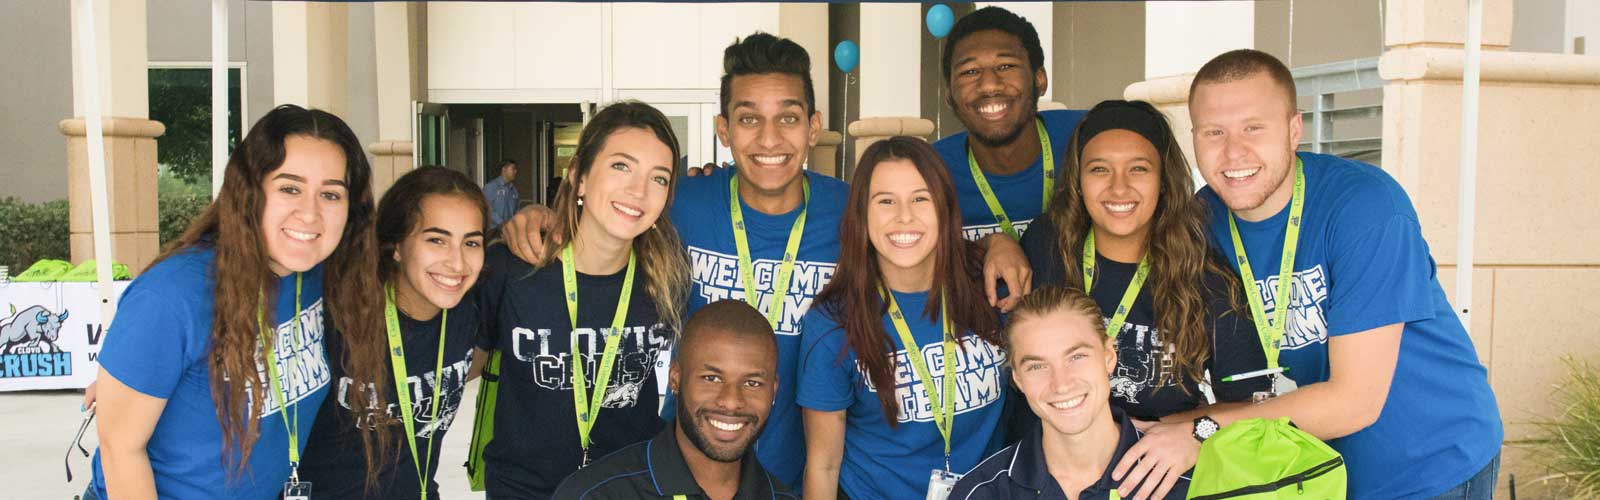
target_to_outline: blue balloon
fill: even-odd
[[[952,10],[944,4],[937,4],[930,8],[926,15],[926,22],[929,33],[936,38],[942,38],[950,32],[954,22],[954,16]]]
[[[848,73],[852,71],[859,62],[859,50],[855,42],[850,40],[846,40],[839,43],[834,50],[834,61],[837,67],[843,72]]]

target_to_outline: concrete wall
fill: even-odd
[[[1258,2],[1254,4],[1254,48],[1267,52],[1286,62],[1291,68],[1354,59],[1379,56],[1384,50],[1380,18],[1380,0],[1343,0],[1336,2],[1310,1],[1284,2]]]
[[[362,145],[371,144],[379,140],[378,127],[378,107],[376,74],[377,66],[376,60],[373,3],[358,3],[348,5],[347,51],[346,68],[347,76],[345,96],[348,102],[342,117],[357,135]]]
[[[1059,2],[1053,4],[1054,39],[1051,43],[1056,57],[1050,61],[1053,84],[1050,92],[1053,100],[1073,109],[1087,109],[1102,100],[1122,98],[1124,87],[1145,79],[1145,53],[1146,49],[1145,4],[1140,2]]]
[[[1254,2],[1230,0],[1226,1],[1192,1],[1152,2],[1146,4],[1145,28],[1146,38],[1144,72],[1147,78],[1193,73],[1205,62],[1214,56],[1232,49],[1253,47],[1254,39]]]
[[[72,115],[73,108],[70,30],[70,3],[54,0],[19,0],[0,3],[0,47],[11,48],[0,53],[0,64],[11,76],[0,79],[0,136],[0,151],[6,152],[0,159],[0,197],[15,196],[28,203],[67,198],[67,153],[62,136],[56,126],[59,121]]]
[[[1513,28],[1510,50],[1522,52],[1566,53],[1566,14],[1567,0],[1515,0],[1513,7]]]

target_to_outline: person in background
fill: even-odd
[[[622,499],[661,500],[670,499],[797,499],[782,483],[766,471],[751,451],[766,424],[778,386],[785,381],[779,380],[777,344],[767,321],[756,309],[741,300],[727,299],[702,307],[687,320],[669,375],[670,384],[677,399],[675,423],[651,439],[624,448],[571,475],[556,489],[555,500]]]
[[[1111,376],[1119,367],[1117,340],[1106,334],[1102,313],[1095,300],[1076,289],[1046,284],[1027,295],[1009,315],[1004,334],[1012,380],[1027,398],[1027,404],[1039,420],[1024,430],[1024,439],[987,458],[957,483],[949,498],[953,500],[1121,500],[1113,469],[1142,436],[1130,415],[1107,400],[1113,390]],[[1188,478],[1174,473],[1173,487],[1154,498],[1181,500],[1186,497]]]
[[[366,396],[372,388],[363,389],[335,362],[331,364],[337,391],[322,404],[301,465],[301,478],[314,483],[313,498],[440,499],[436,475],[443,439],[459,408],[466,383],[472,376],[472,356],[480,319],[475,302],[462,300],[474,284],[483,265],[487,207],[480,191],[464,174],[438,166],[425,166],[405,174],[387,189],[379,205],[376,227],[380,278],[383,282],[390,365],[385,372],[401,388],[388,395],[389,405],[381,409],[371,406]],[[368,465],[360,447],[360,435],[373,427],[390,434],[399,445],[398,459],[380,461],[374,484],[367,483],[359,472]],[[342,359],[342,350],[334,343],[327,349],[330,360]]]
[[[304,491],[296,467],[328,390],[332,374],[324,348],[333,343],[344,351],[341,369],[360,385],[375,388],[375,404],[385,405],[388,386],[379,289],[372,215],[371,170],[361,143],[345,122],[327,112],[286,105],[273,109],[257,122],[230,156],[219,195],[153,265],[126,288],[98,359],[97,395],[99,448],[93,460],[93,478],[84,496],[92,499],[217,498],[266,498]],[[385,433],[362,433],[356,448],[367,460],[366,477],[371,480],[388,448]],[[330,327],[338,342],[324,343]]]
[[[803,408],[807,454],[803,492],[808,499],[832,499],[840,491],[855,499],[922,499],[931,491],[947,491],[953,480],[994,450],[1006,394],[998,312],[983,300],[979,271],[982,255],[976,244],[961,238],[961,218],[952,200],[955,193],[935,151],[921,138],[898,136],[868,146],[856,171],[840,234],[841,268],[803,319],[797,402]]]
[[[490,211],[490,227],[495,228],[500,226],[518,211],[520,195],[514,184],[518,170],[516,162],[510,159],[505,159],[500,162],[499,175],[486,183],[483,188],[483,194],[488,204]]]

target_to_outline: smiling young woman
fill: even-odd
[[[930,471],[967,471],[989,453],[1005,398],[997,312],[984,301],[978,246],[961,238],[961,220],[948,174],[933,149],[920,138],[893,137],[867,148],[858,167],[841,229],[840,268],[803,320],[798,402],[804,409],[807,452],[804,492],[808,498],[831,498],[840,490],[854,498],[924,498]],[[896,378],[909,372],[910,381]]]

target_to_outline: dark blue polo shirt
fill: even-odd
[[[1006,500],[1010,499],[1045,500],[1067,498],[1059,484],[1049,472],[1042,448],[1042,424],[1037,422],[1021,441],[992,455],[963,477],[956,485],[948,498],[952,500]],[[1098,482],[1079,493],[1076,497],[1081,500],[1109,499],[1119,482],[1112,479],[1112,471],[1123,456],[1143,435],[1117,406],[1110,406],[1113,417],[1120,429],[1120,439],[1116,450]],[[1164,498],[1168,500],[1184,500],[1189,483],[1187,472]]]
[[[678,444],[675,427],[670,426],[651,439],[621,449],[579,470],[561,482],[554,495],[554,500],[669,500],[679,496],[691,500],[700,500],[708,498],[691,473]],[[747,453],[741,464],[740,479],[735,498],[743,500],[795,500],[799,498],[765,470],[752,453]]]

